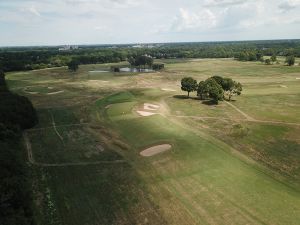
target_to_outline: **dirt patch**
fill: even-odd
[[[157,145],[146,149],[140,152],[140,155],[146,157],[150,157],[156,155],[160,153],[165,152],[171,149],[173,147],[169,144],[163,144],[161,145]]]
[[[137,111],[138,114],[145,117],[155,115],[156,113],[149,112],[145,111]]]

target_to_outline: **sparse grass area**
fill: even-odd
[[[72,74],[63,68],[22,73],[12,73],[7,75],[9,87],[14,91],[27,96],[31,99],[38,110],[40,124],[29,133],[34,159],[38,162],[55,164],[73,162],[87,163],[79,166],[49,167],[31,166],[35,173],[36,217],[38,224],[79,224],[211,224],[300,224],[300,141],[298,135],[300,131],[300,99],[300,67],[289,67],[281,65],[268,66],[255,62],[239,62],[228,59],[176,60],[160,60],[166,63],[166,69],[157,73],[139,74],[89,73],[93,70],[108,70],[112,64],[81,66],[77,73]],[[230,102],[243,112],[259,121],[248,121],[243,114],[233,107],[223,102],[216,106],[204,104],[196,99],[186,99],[180,88],[180,79],[185,76],[192,76],[199,81],[213,75],[219,75],[233,78],[244,85],[243,95]],[[172,144],[172,150],[150,157],[143,157],[139,154],[142,150],[152,146],[165,143]],[[160,106],[155,116],[143,117],[135,112],[145,103],[152,103]],[[45,89],[37,90],[42,94],[34,95],[23,91],[28,86],[36,90],[42,87],[53,87],[64,92],[58,95],[48,95],[43,93]],[[96,165],[89,165],[88,162],[107,160],[112,164]],[[112,163],[119,159],[127,161],[121,164]],[[162,91],[165,87],[176,91]],[[272,121],[281,121],[281,124],[273,124]]]

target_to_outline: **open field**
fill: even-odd
[[[266,65],[254,62],[240,62],[229,59],[166,60],[166,70],[155,73],[139,74],[89,73],[93,70],[108,70],[111,64],[81,66],[77,73],[72,74],[63,68],[7,74],[7,82],[11,90],[22,95],[28,96],[38,110],[39,124],[34,128],[26,132],[25,138],[29,152],[29,160],[34,175],[35,211],[35,218],[38,224],[90,225],[107,224],[239,224],[280,224],[298,225],[300,217],[300,66]],[[217,106],[204,104],[192,92],[193,98],[187,100],[180,88],[180,80],[185,76],[191,76],[200,81],[213,75],[220,75],[232,78],[242,83],[244,87],[243,94],[230,103],[222,102]],[[145,157],[140,154],[144,150],[170,145],[171,149]],[[138,112],[147,112],[151,114],[142,114]]]

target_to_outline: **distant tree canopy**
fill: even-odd
[[[33,127],[37,122],[37,115],[30,101],[26,98],[10,92],[6,85],[4,72],[0,72],[0,188],[0,225],[33,225],[31,191],[32,187],[29,181],[29,177],[27,171],[27,167],[25,162],[23,144],[21,140],[21,133],[22,129]]]
[[[300,58],[300,40],[279,40],[277,41],[255,41],[231,42],[191,43],[181,43],[159,44],[151,48],[134,48],[130,45],[104,46],[79,46],[79,49],[68,51],[58,51],[58,47],[52,47],[4,48],[0,48],[0,67],[5,71],[14,71],[40,69],[50,67],[66,66],[73,59],[77,59],[80,65],[88,64],[107,63],[115,63],[128,60],[134,66],[135,60],[138,56],[148,55],[156,59],[191,58],[234,58],[241,61],[262,61],[264,56],[270,56],[274,55],[281,56],[286,56],[293,55]],[[138,65],[144,66],[145,59],[137,60]]]
[[[287,56],[285,62],[288,66],[293,66],[295,63],[295,57],[293,56]]]
[[[76,59],[72,59],[71,61],[67,63],[68,69],[73,72],[76,72],[78,70],[79,66],[79,61]]]
[[[196,91],[197,89],[197,81],[191,77],[186,77],[181,80],[181,90],[188,92],[188,98],[190,94],[190,92]]]

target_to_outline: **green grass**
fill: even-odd
[[[32,142],[32,146],[33,156],[36,161],[40,163],[53,163],[51,164],[62,163],[94,162],[99,161],[112,161],[121,159],[121,157],[103,142],[95,137],[91,131],[83,126],[72,126],[70,127],[57,127],[57,131],[60,136],[57,134],[53,128],[49,128],[30,132],[29,135],[30,141]]]
[[[260,120],[300,123],[299,80],[300,67],[289,67],[281,65],[268,66],[255,62],[240,62],[226,59],[208,60],[161,60],[166,63],[166,69],[160,73],[138,74],[125,74],[118,76],[114,73],[89,74],[89,71],[107,69],[116,64],[90,65],[81,66],[76,75],[71,75],[65,68],[19,73],[11,73],[7,75],[9,87],[14,91],[29,97],[37,109],[40,123],[37,127],[46,129],[28,131],[35,161],[42,163],[86,163],[107,160],[112,161],[120,159],[125,160],[124,164],[89,165],[82,166],[48,167],[32,166],[35,180],[33,188],[35,193],[35,216],[38,224],[70,224],[75,225],[90,224],[274,224],[299,224],[300,206],[300,159],[299,125],[261,123],[245,121],[245,116],[223,101],[217,106],[207,105],[198,100],[182,98],[186,93],[180,91],[180,79],[185,76],[192,76],[199,81],[213,75],[220,75],[233,78],[244,85],[243,95],[234,98],[233,104],[253,118]],[[170,151],[148,158],[140,156],[140,151],[151,146],[168,142],[173,146]],[[142,118],[135,110],[142,110],[144,103],[160,104],[158,115]],[[47,86],[64,91],[61,95],[53,95],[24,93],[24,88],[29,87],[42,93]],[[58,136],[53,127],[53,120],[62,139]],[[162,91],[162,88],[174,89],[174,92]],[[89,122],[85,125],[64,126]]]

